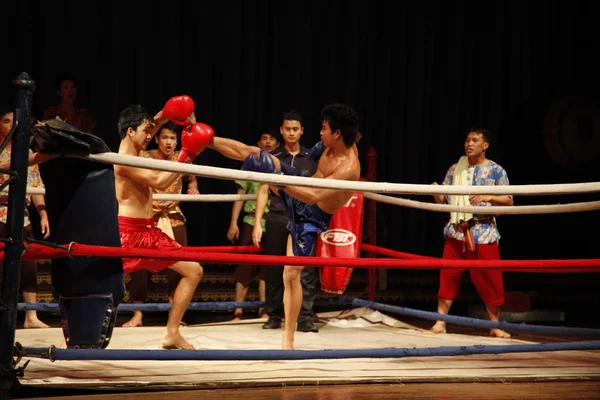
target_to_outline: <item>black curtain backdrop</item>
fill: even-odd
[[[55,104],[54,77],[68,70],[78,79],[78,102],[92,112],[99,122],[97,132],[115,151],[118,146],[117,120],[120,110],[132,103],[142,103],[152,112],[158,111],[169,97],[187,93],[195,99],[197,119],[213,126],[217,135],[254,143],[262,130],[279,126],[281,113],[291,107],[302,112],[306,118],[304,143],[309,146],[319,140],[319,112],[324,104],[340,101],[352,105],[360,115],[360,128],[365,136],[359,147],[366,174],[366,152],[372,145],[378,153],[378,181],[427,184],[442,181],[448,168],[463,154],[463,140],[470,126],[485,126],[494,132],[488,157],[504,166],[512,184],[600,181],[598,139],[600,127],[598,109],[597,2],[567,1],[560,2],[516,1],[478,2],[456,1],[168,1],[164,2],[132,1],[52,1],[12,0],[3,4],[6,30],[1,72],[2,101],[15,100],[11,82],[20,71],[27,71],[37,83],[33,115],[41,117],[44,108]],[[573,214],[499,217],[503,258],[564,258],[597,257],[599,212]],[[441,255],[445,214],[378,205],[379,244],[394,249],[432,256]],[[225,244],[231,207],[229,203],[185,204],[191,245]],[[571,121],[562,124],[559,150],[566,148],[568,162],[559,163],[546,146],[549,107],[567,96],[582,99]],[[598,199],[598,195],[574,196],[518,196],[514,204],[550,204]],[[238,169],[242,165],[207,149],[195,163]],[[200,179],[202,193],[234,193],[233,182]],[[431,202],[430,196],[404,196]]]

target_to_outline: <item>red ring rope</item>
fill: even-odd
[[[361,248],[363,251],[395,258],[406,259],[418,259],[439,260],[443,259],[425,256],[424,256],[401,252],[377,246],[366,244],[363,243]],[[548,270],[540,269],[531,269],[519,268],[515,270],[507,269],[502,270],[506,272],[517,272],[540,273],[581,273],[598,272],[589,268],[578,269],[573,267],[574,268],[556,268]]]
[[[263,247],[257,247],[253,245],[246,245],[244,246],[210,246],[188,247],[184,247],[185,252],[186,251],[214,252],[223,253],[259,253],[263,251]]]
[[[177,261],[194,261],[219,264],[283,265],[345,267],[403,269],[409,268],[426,269],[458,268],[467,269],[500,269],[507,271],[530,272],[535,268],[539,273],[541,269],[556,272],[600,272],[600,259],[540,260],[452,260],[428,258],[398,259],[368,258],[336,258],[269,256],[253,254],[241,254],[194,251],[185,248],[181,250],[165,252],[161,250],[143,249],[125,249],[117,247],[85,245],[74,243],[71,248],[71,254],[65,249],[56,249],[36,244],[32,244],[23,256],[24,261],[74,256],[171,259]]]

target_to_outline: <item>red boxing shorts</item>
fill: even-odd
[[[154,219],[130,218],[131,217],[118,216],[121,244],[122,248],[150,249],[168,251],[180,250],[182,246],[159,229],[155,227]],[[165,269],[178,262],[174,260],[142,258],[123,258],[123,270],[124,274],[128,274],[143,269],[156,273]]]

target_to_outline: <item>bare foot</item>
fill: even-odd
[[[242,315],[243,315],[241,311],[238,311],[234,312],[234,319],[233,317],[232,321],[241,321],[242,319]]]
[[[127,322],[122,325],[124,327],[141,327],[142,325],[143,314],[139,311],[135,311],[133,317]]]
[[[265,310],[261,308],[260,310],[259,308],[259,319],[266,319],[268,318],[268,314],[264,311]]]
[[[34,318],[26,318],[24,321],[24,328],[27,329],[45,328],[49,328],[51,327],[40,320],[36,317]]]
[[[510,338],[511,336],[510,334],[502,330],[498,329],[491,329],[490,331],[490,335],[491,337],[506,338]]]
[[[283,334],[282,345],[282,349],[287,350],[294,350],[294,343],[293,336],[289,336],[285,333]]]
[[[186,341],[179,333],[173,334],[167,334],[162,338],[161,343],[163,349],[171,350],[176,349],[191,350],[195,350],[195,347]]]
[[[445,334],[446,332],[446,324],[442,321],[437,321],[432,328],[431,328],[427,331],[428,333],[439,334]]]

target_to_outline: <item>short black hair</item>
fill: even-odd
[[[329,123],[332,133],[338,130],[340,130],[345,146],[348,148],[352,147],[355,143],[359,125],[359,117],[352,107],[348,105],[339,103],[325,105],[321,112],[321,122],[326,121]]]
[[[284,112],[282,118],[281,125],[283,125],[283,121],[288,120],[298,121],[302,127],[304,126],[303,119],[302,115],[297,111],[295,110],[291,110]]]
[[[261,135],[264,133],[266,133],[270,135],[276,139],[279,143],[282,143],[283,139],[281,132],[279,127],[275,128],[261,131]]]
[[[153,122],[153,117],[145,109],[142,105],[137,104],[135,105],[131,105],[124,109],[121,113],[119,117],[118,124],[118,129],[121,139],[125,138],[129,128],[136,130],[144,121],[148,121]]]
[[[174,132],[179,138],[182,129],[181,126],[169,120],[166,123],[162,125],[156,135],[156,138],[159,138],[162,131],[166,129],[171,131]]]
[[[281,134],[280,136],[279,130],[275,130],[273,129],[271,130],[262,130],[259,135],[259,141],[263,134],[265,134],[269,135],[279,142]]]
[[[479,134],[481,134],[485,142],[490,143],[491,138],[492,134],[491,134],[490,130],[483,128],[476,127],[472,127],[467,133],[467,135],[472,132]]]
[[[0,104],[0,118],[3,117],[7,114],[12,112],[13,114],[14,112],[14,108],[12,105],[6,104]]]
[[[55,87],[56,91],[61,89],[62,82],[67,81],[72,81],[77,87],[77,82],[73,76],[69,73],[63,73],[55,78]]]

